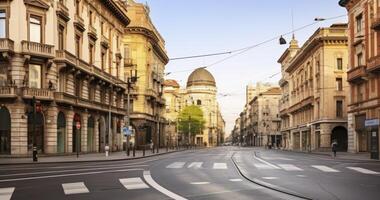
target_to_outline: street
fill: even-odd
[[[380,193],[380,162],[335,159],[323,156],[275,150],[266,150],[261,148],[219,147],[220,148],[191,150],[135,160],[124,161],[82,162],[75,163],[4,165],[0,167],[0,199],[112,199],[233,199],[366,199],[377,199]]]

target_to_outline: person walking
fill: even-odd
[[[338,144],[336,140],[333,140],[332,145],[331,143],[333,155],[334,159],[336,156],[337,146]]]

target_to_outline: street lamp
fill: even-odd
[[[130,124],[130,90],[132,89],[132,85],[136,83],[138,78],[137,75],[137,70],[135,70],[135,72],[134,76],[131,69],[130,74],[131,76],[127,78],[127,119],[126,124],[128,128],[129,132],[130,131],[132,130],[129,130]],[[127,135],[126,138],[126,152],[128,155],[129,145],[129,140],[130,135]]]

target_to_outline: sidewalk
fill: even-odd
[[[48,163],[81,162],[101,161],[130,160],[134,159],[143,158],[143,150],[136,150],[134,158],[133,155],[133,151],[130,151],[130,155],[128,157],[125,151],[115,152],[111,152],[107,158],[104,153],[96,153],[80,154],[78,159],[76,155],[52,156],[44,156],[38,157],[38,162],[33,162],[32,157],[28,158],[0,158],[0,165],[15,164]],[[160,148],[158,153],[152,153],[152,150],[145,150],[145,157],[149,157],[186,150],[186,148],[180,148],[179,150],[175,149],[168,149],[164,148]]]

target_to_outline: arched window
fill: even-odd
[[[201,100],[197,100],[197,105],[201,105],[202,104]]]

